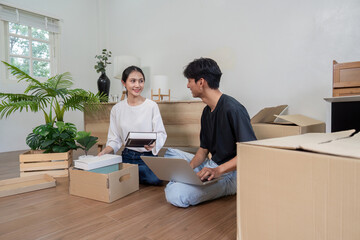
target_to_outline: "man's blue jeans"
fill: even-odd
[[[122,153],[122,163],[138,164],[139,172],[139,181],[141,184],[154,185],[161,185],[162,181],[159,179],[157,177],[149,168],[143,161],[140,157],[143,156],[154,156],[151,151],[149,152],[139,152],[135,151],[125,148]]]
[[[222,179],[212,184],[201,186],[188,184],[177,182],[170,181],[167,185],[165,189],[165,195],[168,202],[175,206],[180,207],[187,207],[191,205],[196,205],[202,202],[219,198],[224,196],[236,194],[236,171],[233,171],[222,175]],[[172,158],[180,158],[185,159],[189,162],[191,161],[194,155],[177,149],[173,149],[169,148],[166,152],[164,156]],[[200,166],[194,169],[195,173],[199,171],[204,167],[214,168],[218,166],[215,162],[207,158]]]

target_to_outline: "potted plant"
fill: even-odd
[[[26,82],[28,85],[23,94],[5,93],[0,93],[0,118],[7,117],[13,113],[13,112],[26,110],[27,111],[37,112],[42,111],[45,119],[45,123],[49,123],[54,124],[55,120],[59,121],[63,121],[65,112],[71,110],[77,110],[84,111],[85,104],[89,110],[98,108],[101,100],[105,97],[79,88],[71,89],[73,82],[70,73],[66,72],[66,73],[56,75],[48,79],[44,82],[35,79],[16,67],[3,61],[3,62],[15,77],[19,79],[18,82]]]
[[[79,88],[75,89],[71,89],[73,82],[69,73],[59,74],[48,79],[44,82],[35,79],[13,65],[3,62],[15,77],[19,78],[19,82],[26,82],[28,84],[23,94],[5,93],[0,93],[0,118],[7,117],[17,111],[22,111],[43,112],[44,115],[45,125],[41,125],[35,128],[33,132],[27,137],[27,142],[32,150],[20,155],[20,175],[24,176],[42,173],[48,173],[53,176],[57,177],[62,176],[67,176],[68,168],[72,162],[72,149],[78,149],[75,143],[76,131],[76,127],[72,124],[63,122],[65,112],[71,110],[77,110],[84,111],[85,105],[87,110],[97,109],[101,106],[99,103],[104,97]]]
[[[106,101],[108,100],[110,85],[110,80],[106,75],[106,68],[108,64],[112,64],[111,63],[109,60],[111,56],[111,51],[107,51],[107,49],[103,49],[102,52],[102,54],[94,56],[97,60],[96,64],[94,67],[97,73],[101,72],[101,74],[97,82],[98,89],[100,94],[106,95],[107,97]]]
[[[75,138],[77,134],[77,130],[74,124],[70,123],[66,123],[59,121],[57,121],[54,126],[50,123],[45,124],[38,126],[34,128],[32,133],[27,136],[26,141],[27,145],[33,150],[43,150],[44,153],[55,153],[66,152],[70,150],[75,150],[79,147],[76,145]]]
[[[76,129],[75,124],[58,121],[53,125],[49,123],[38,126],[27,136],[26,141],[27,145],[32,149],[22,154],[21,153],[19,158],[20,162],[20,176],[26,176],[44,173],[46,173],[54,177],[64,177],[68,176],[68,169],[72,163],[72,150],[79,148],[76,144],[74,139],[76,135]]]
[[[88,152],[92,146],[93,147],[97,142],[99,137],[91,136],[91,132],[82,131],[78,131],[76,136],[75,139],[78,144],[80,145],[77,147],[83,149],[85,153],[85,157],[89,156],[93,157],[92,155],[88,155]],[[80,158],[84,157],[84,155],[79,157]]]

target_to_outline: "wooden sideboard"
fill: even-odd
[[[163,121],[167,134],[167,139],[164,147],[199,147],[200,141],[199,137],[200,131],[200,120],[203,109],[206,105],[201,101],[167,101],[162,102],[158,102],[158,104]],[[84,125],[85,131],[90,131],[93,136],[97,136],[99,138],[98,145],[101,147],[106,144],[110,118],[110,112],[112,108],[117,103],[102,103],[101,108],[95,111],[84,110]]]
[[[345,96],[360,95],[360,61],[356,62],[337,63],[334,59],[333,64],[333,97],[340,97]]]
[[[354,62],[349,62],[339,63],[334,60],[333,63],[333,98],[325,98],[325,100],[331,103],[331,131],[333,132],[347,130],[352,129],[356,129],[356,131],[360,131],[360,65],[360,61]]]

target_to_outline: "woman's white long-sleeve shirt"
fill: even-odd
[[[167,136],[162,120],[158,106],[154,101],[147,99],[141,104],[136,106],[130,106],[127,102],[127,98],[126,100],[121,101],[114,106],[111,111],[110,118],[110,124],[108,134],[107,144],[105,145],[112,147],[115,153],[120,149],[123,144],[125,144],[125,139],[129,132],[157,132],[157,137],[155,146],[152,150],[152,152],[155,156],[163,146],[166,140]],[[140,148],[128,148],[139,152],[143,152],[148,151],[144,147]]]

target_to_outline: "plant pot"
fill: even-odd
[[[68,170],[72,163],[73,155],[73,151],[69,150],[68,152],[60,153],[43,153],[43,151],[37,150],[31,150],[19,155],[20,167],[20,177],[36,175],[41,174],[47,174],[54,177],[68,177]]]
[[[108,100],[110,85],[110,79],[107,77],[105,72],[103,72],[100,76],[97,82],[98,89],[101,94],[105,94],[106,96],[106,100],[105,102],[109,101]]]

